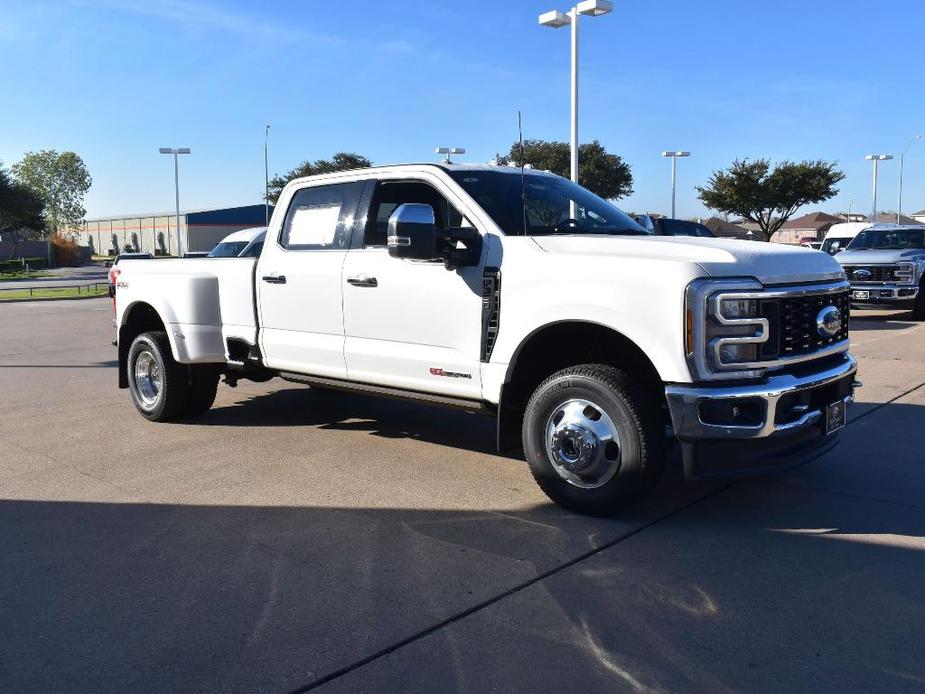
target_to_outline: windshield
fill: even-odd
[[[240,252],[247,246],[248,242],[244,241],[239,241],[237,242],[220,242],[208,255],[208,257],[237,257]]]
[[[640,225],[613,205],[573,182],[559,177],[526,172],[522,182],[520,174],[507,171],[471,171],[460,170],[448,172],[492,218],[506,235],[536,235],[563,234],[616,234],[651,235]]]
[[[914,249],[925,249],[925,226],[921,229],[874,230],[868,229],[860,232],[848,246],[848,250],[891,250]]]

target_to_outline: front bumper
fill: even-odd
[[[717,477],[768,472],[787,468],[823,453],[835,445],[836,437],[825,433],[825,412],[828,405],[840,402],[846,405],[853,400],[855,388],[861,385],[856,380],[857,362],[849,353],[819,369],[817,365],[806,365],[799,371],[769,376],[760,384],[715,386],[671,385],[665,388],[675,437],[681,442],[685,474],[689,478]]]
[[[869,308],[902,309],[914,307],[920,289],[916,285],[880,284],[876,285],[852,285],[849,297],[852,307],[864,309]],[[867,299],[857,298],[867,292]]]

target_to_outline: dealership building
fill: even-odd
[[[141,214],[88,219],[83,229],[78,232],[78,245],[89,247],[94,255],[110,255],[125,251],[128,246],[135,252],[147,252],[159,255],[176,255],[178,231],[175,213],[163,213]],[[179,219],[179,231],[183,252],[198,251],[209,251],[228,234],[242,229],[265,226],[266,207],[262,204],[230,208],[187,211],[181,211]]]

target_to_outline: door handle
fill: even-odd
[[[286,284],[286,279],[285,275],[264,275],[261,279],[265,282],[273,284]]]
[[[358,275],[360,276],[348,277],[346,281],[349,285],[360,287],[378,287],[378,282],[376,278],[365,275]]]

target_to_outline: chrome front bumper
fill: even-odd
[[[884,285],[851,285],[849,300],[852,306],[867,308],[875,308],[879,307],[890,308],[912,308],[920,291],[917,285],[882,284]],[[855,299],[856,291],[868,292],[869,299]]]
[[[839,397],[847,403],[853,400],[854,389],[861,384],[855,380],[857,361],[847,352],[842,362],[821,371],[801,376],[790,374],[770,375],[764,383],[752,385],[704,386],[672,385],[665,388],[675,437],[684,442],[693,442],[705,439],[756,439],[796,432],[818,424],[823,418],[825,405],[836,401],[808,405],[801,400],[811,399],[814,392],[848,381],[846,393]],[[712,421],[702,413],[711,406],[707,403],[728,405],[731,413],[736,407],[747,408],[759,415],[755,420],[740,423]],[[789,407],[787,412],[781,411],[784,403]]]

